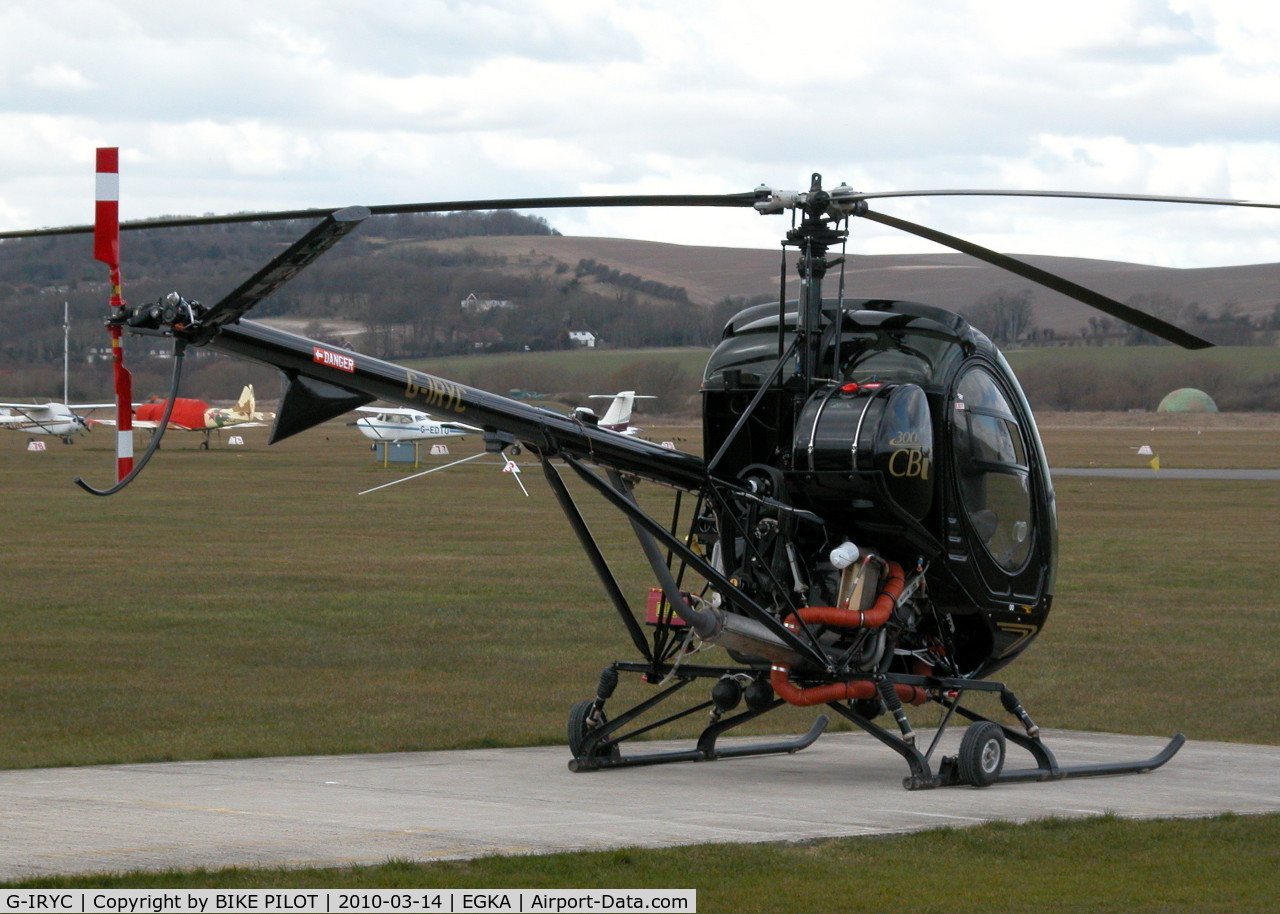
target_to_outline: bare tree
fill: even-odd
[[[1001,289],[981,299],[966,311],[966,316],[972,324],[980,329],[998,343],[1016,343],[1034,327],[1031,304],[1033,290],[1026,288],[1015,292]]]

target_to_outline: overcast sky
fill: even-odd
[[[1070,3],[686,0],[225,0],[193,6],[165,0],[8,0],[0,5],[0,229],[90,222],[95,146],[121,147],[122,217],[560,194],[740,192],[764,184],[800,190],[815,171],[861,190],[978,187],[1106,191],[1222,197],[1280,202],[1280,11],[1252,0],[1074,0]],[[964,199],[883,201],[874,207],[1009,252],[1066,254],[1184,266],[1280,261],[1280,210]],[[774,248],[788,221],[743,210],[543,212],[563,233]],[[931,244],[860,222],[849,244],[854,253],[940,251]]]

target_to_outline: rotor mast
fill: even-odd
[[[811,392],[820,364],[823,331],[822,320],[823,297],[822,284],[828,269],[840,263],[842,259],[828,260],[826,255],[832,246],[843,242],[848,236],[847,218],[864,214],[868,208],[862,195],[844,183],[830,191],[822,189],[822,174],[814,172],[807,192],[781,191],[763,185],[757,188],[754,208],[762,214],[777,214],[789,209],[802,214],[799,224],[788,231],[782,246],[799,248],[800,255],[797,264],[800,286],[797,314],[797,355],[794,369],[790,377],[781,379],[783,385],[798,390],[805,397]],[[785,323],[785,301],[780,301],[780,329]]]
[[[797,247],[801,253],[796,266],[800,281],[797,317],[798,356],[792,384],[799,387],[803,397],[809,394],[816,379],[821,356],[823,283],[828,268],[840,262],[827,260],[828,249],[847,238],[848,228],[836,228],[834,223],[846,220],[848,213],[832,212],[832,194],[821,187],[821,174],[813,173],[809,192],[798,199],[795,207],[804,214],[799,225],[788,231],[783,245]]]

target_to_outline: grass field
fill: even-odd
[[[101,481],[112,461],[104,440],[27,453],[20,434],[0,439],[9,560],[2,566],[6,593],[22,596],[5,611],[0,658],[9,698],[0,709],[0,765],[12,767],[191,758],[544,744],[562,741],[566,709],[592,692],[599,667],[632,651],[534,463],[525,469],[528,498],[488,459],[360,497],[356,493],[406,473],[381,467],[353,430],[334,424],[267,449],[260,429],[248,430],[246,447],[196,450],[197,437],[177,434],[133,487],[115,498],[93,499],[70,484],[76,474]],[[1058,480],[1063,559],[1056,608],[1044,635],[1007,678],[1046,725],[1147,733],[1184,729],[1194,738],[1270,741],[1277,704],[1262,682],[1275,654],[1274,595],[1280,587],[1272,540],[1280,488],[1271,483],[1165,480],[1154,474],[1146,481],[1068,478]],[[650,582],[628,528],[593,496],[583,492],[582,508],[614,559],[625,590],[639,601]],[[1053,432],[1050,448],[1074,453],[1099,439],[1096,429]],[[657,517],[669,514],[669,491],[648,485],[640,491]],[[789,710],[770,725],[806,729],[811,712]],[[695,428],[654,431],[697,448]],[[474,452],[479,443],[469,439],[436,463]],[[1227,704],[1205,700],[1221,690],[1247,699]],[[1117,443],[1098,450],[1141,463]],[[1117,668],[1138,679],[1118,688]]]
[[[174,433],[138,483],[114,499],[93,499],[70,484],[76,474],[103,485],[112,473],[106,433],[32,454],[19,434],[0,435],[0,479],[7,543],[2,577],[0,767],[560,743],[568,706],[591,693],[599,668],[632,652],[535,465],[526,466],[527,500],[495,463],[474,463],[362,497],[355,493],[406,473],[380,467],[355,431],[334,423],[267,449],[264,429],[248,429],[246,447],[197,451],[197,437]],[[1167,480],[1153,473],[1149,480],[1058,479],[1063,556],[1056,605],[1044,635],[1006,677],[1038,721],[1046,726],[1276,744],[1276,594],[1280,585],[1274,546],[1280,487],[1273,483]],[[1242,860],[1275,873],[1276,821],[1269,817],[1247,824],[1185,823],[1148,846],[1123,822],[1080,840],[1122,850],[1136,840],[1156,862],[1233,840]],[[1280,466],[1274,431],[1264,426],[1209,438],[1184,427],[1159,440],[1166,460],[1236,465],[1224,452],[1252,453],[1250,465]],[[1107,438],[1096,428],[1043,419],[1053,462],[1146,462],[1129,452],[1145,429],[1128,427]],[[639,596],[650,585],[625,525],[585,494],[581,503],[594,530],[608,546],[625,591]],[[660,863],[639,852],[604,856],[602,884],[626,885],[637,867],[659,867],[654,884],[674,884]],[[993,848],[1023,840],[1000,831],[958,842],[980,872]],[[529,864],[512,877],[499,861],[476,878],[513,885],[562,862]],[[775,851],[800,874],[801,861],[867,852],[854,842],[829,855],[802,848]],[[790,710],[771,719],[771,729],[804,730],[812,713]],[[698,449],[696,428],[653,428],[655,435]],[[642,502],[665,517],[668,492],[643,486]],[[746,873],[756,866],[755,848],[727,855]],[[462,885],[464,869],[445,869],[440,879]],[[468,438],[450,458],[471,454],[480,444]],[[953,840],[930,858],[956,854]]]
[[[1173,346],[1108,346],[1104,347],[1059,347],[1005,350],[1006,357],[1016,372],[1038,367],[1069,366],[1086,367],[1091,374],[1104,377],[1122,372],[1148,375],[1155,377],[1178,372],[1191,373],[1211,368],[1218,373],[1231,375],[1245,381],[1255,381],[1280,372],[1280,348],[1272,346],[1218,346],[1201,350],[1186,350]]]
[[[1195,416],[1092,414],[1048,414],[1040,429],[1052,467],[1148,468],[1154,455],[1162,469],[1189,468],[1242,469],[1274,468],[1280,465],[1280,416],[1273,414],[1215,414]],[[1151,456],[1140,452],[1144,446],[1150,448]]]
[[[700,913],[772,914],[780,909],[799,912],[888,911],[964,914],[971,912],[1273,912],[1280,892],[1280,816],[1262,816],[1135,822],[1106,816],[1089,820],[1051,820],[1019,826],[1001,823],[882,837],[761,845],[707,845],[667,850],[629,850],[530,857],[495,857],[463,862],[422,864],[399,860],[375,867],[135,874],[87,878],[30,880],[21,885],[34,888],[415,888],[489,889],[500,888],[696,888]]]

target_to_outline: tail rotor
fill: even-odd
[[[111,288],[110,302],[112,319],[109,323],[117,415],[117,441],[116,448],[117,482],[123,481],[133,470],[132,397],[132,376],[125,366],[121,324],[116,318],[124,314],[125,302],[122,295],[119,242],[119,148],[97,148],[94,241],[94,258],[108,265]]]
[[[74,482],[92,495],[109,496],[123,489],[140,471],[158,447],[175,402],[171,396],[168,406],[141,462],[135,467],[133,452],[132,378],[125,365],[122,339],[127,307],[122,295],[119,244],[119,212],[118,148],[98,148],[97,153],[97,169],[94,238],[94,258],[108,265],[111,286],[109,328],[112,350],[117,419],[116,459],[117,479],[115,485],[99,490],[77,477]],[[174,384],[175,392],[181,373],[184,344],[174,348]]]

